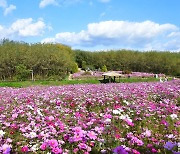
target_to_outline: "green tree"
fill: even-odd
[[[19,64],[19,65],[15,67],[16,74],[17,80],[18,80],[22,81],[27,80],[30,75],[30,70],[27,69],[26,66],[22,65],[24,64]]]
[[[82,61],[82,70],[86,70],[87,68],[87,66],[86,61]]]
[[[71,72],[74,73],[78,72],[78,67],[77,63],[73,63],[71,67]]]

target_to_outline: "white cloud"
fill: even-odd
[[[85,0],[41,0],[39,6],[40,8],[44,8],[49,5],[60,6],[68,6],[74,4],[76,4],[80,2],[87,1]],[[112,0],[96,0],[102,3],[107,3],[111,1]],[[92,6],[93,5],[93,1],[89,1],[89,5]]]
[[[8,7],[7,0],[0,0],[0,7],[2,7],[4,11],[4,16],[8,15],[9,14],[14,10],[16,10],[16,6],[11,4],[10,4]]]
[[[12,26],[7,27],[0,25],[0,39],[7,38],[12,39],[16,39],[18,37],[22,38],[23,37],[37,36],[41,36],[44,33],[45,29],[49,29],[49,27],[44,23],[42,19],[37,19],[39,20],[35,21],[31,18],[26,18],[28,19],[19,19],[15,21],[15,22],[10,25]]]
[[[84,0],[41,0],[40,4],[39,5],[40,8],[43,8],[49,5],[62,6],[66,6],[78,3]]]
[[[56,34],[55,38],[47,38],[42,41],[43,42],[59,42],[67,44],[73,44],[71,45],[81,44],[82,42],[87,43],[89,43],[87,42],[91,40],[90,39],[88,35],[85,31],[82,31],[79,33],[72,32],[74,33],[67,32],[61,33]]]
[[[4,31],[4,27],[0,25],[0,36],[1,34],[0,39],[4,38],[4,33],[3,35]]]
[[[180,37],[180,31],[178,32],[173,32],[168,35],[168,37]]]
[[[98,0],[103,3],[107,3],[111,1],[112,0]]]
[[[28,18],[26,19],[20,19],[13,23],[11,27],[10,28],[11,31],[16,32],[17,32],[19,36],[25,36],[23,37],[30,36],[37,36],[41,35],[44,31],[46,27],[45,23],[41,20],[37,20],[39,21],[33,23],[33,19],[32,18]]]
[[[40,4],[39,5],[40,8],[43,8],[49,5],[58,5],[58,2],[55,0],[41,0]]]
[[[11,4],[10,6],[5,9],[4,14],[5,16],[9,14],[14,10],[16,10],[16,6]]]
[[[152,38],[160,34],[170,30],[175,30],[178,28],[175,26],[170,24],[166,24],[160,25],[156,23],[150,21],[140,22],[141,23],[136,22],[118,21],[106,21],[104,22],[96,23],[92,23],[88,25],[88,33],[93,36],[98,37],[115,38],[123,38],[125,37],[126,39],[145,38]]]
[[[5,0],[0,0],[0,7],[5,8],[7,7],[7,1]]]
[[[55,37],[43,39],[42,42],[59,42],[65,44],[70,45],[73,47],[79,46],[82,47],[90,47],[103,46],[104,48],[108,48],[114,46],[118,47],[119,48],[126,48],[126,47],[134,49],[142,49],[140,50],[149,49],[155,49],[162,50],[171,49],[171,51],[173,47],[174,51],[180,47],[173,42],[180,42],[180,37],[179,35],[180,31],[178,27],[172,24],[160,24],[150,21],[139,22],[117,21],[102,21],[104,22],[95,23],[91,23],[87,25],[87,30],[83,30],[77,33],[73,32],[65,32],[56,34]],[[172,41],[175,40],[177,41]]]

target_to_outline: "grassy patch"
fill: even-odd
[[[2,81],[4,82],[0,82],[0,87],[26,87],[30,86],[43,85],[54,85],[58,84],[57,81],[33,81],[35,82],[31,81]]]
[[[62,85],[73,84],[96,84],[100,83],[100,81],[96,79],[85,79],[81,80],[64,80],[60,81],[61,86]]]
[[[40,85],[47,86],[45,85],[50,86],[57,86],[62,85],[77,84],[85,84],[87,83],[92,84],[97,84],[101,82],[99,80],[91,79],[86,79],[84,80],[70,80],[54,81],[46,81],[48,80],[40,81],[1,81],[0,83],[0,87],[24,87],[35,86]]]
[[[155,78],[120,78],[120,82],[128,83],[137,82],[150,82],[159,81],[159,79]],[[119,79],[117,79],[117,82],[119,82]]]
[[[74,80],[67,80],[67,79],[60,81],[49,81],[45,80],[33,81],[2,81],[0,83],[0,87],[25,87],[41,85],[44,86],[57,86],[62,85],[79,84],[95,84],[104,83],[103,80],[104,79],[99,80],[94,78],[95,79],[90,79]],[[120,78],[120,81],[117,77],[116,81],[117,83],[121,82],[119,83],[125,83],[142,82],[152,82],[159,81],[159,79],[153,78]]]

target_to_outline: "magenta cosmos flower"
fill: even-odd
[[[40,149],[44,151],[44,149],[45,151],[47,147],[47,143],[43,143],[40,147]]]
[[[28,152],[29,149],[28,146],[24,146],[21,148],[21,152],[24,152],[22,153]]]
[[[53,148],[58,146],[58,141],[56,139],[52,139],[48,141],[50,147]]]
[[[60,154],[64,151],[60,148],[56,147],[52,149],[52,152],[56,154]]]

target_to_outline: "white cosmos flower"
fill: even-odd
[[[122,114],[119,118],[123,120],[126,119],[130,119],[130,118],[127,114],[125,115]]]
[[[34,132],[30,132],[29,136],[30,138],[34,138],[38,135]]]
[[[124,110],[122,109],[117,109],[121,112],[124,112]]]
[[[38,144],[36,144],[31,147],[31,151],[36,152],[38,149]]]
[[[124,103],[127,105],[131,104],[128,102],[129,101],[123,100],[123,104]]]
[[[100,113],[101,118],[103,115],[103,113]]]
[[[43,115],[40,110],[41,109],[37,109],[37,111],[38,115],[43,116]]]
[[[3,137],[5,133],[3,130],[0,130],[0,137]]]
[[[171,114],[170,116],[173,120],[177,118],[177,114]]]
[[[105,121],[105,123],[111,123],[111,119],[107,118]]]
[[[168,134],[170,135],[166,135],[169,139],[174,138],[174,135],[172,134]]]
[[[27,105],[27,108],[28,106],[31,110],[35,110],[34,109],[31,105]]]
[[[113,114],[120,114],[120,111],[118,110],[113,110]]]

